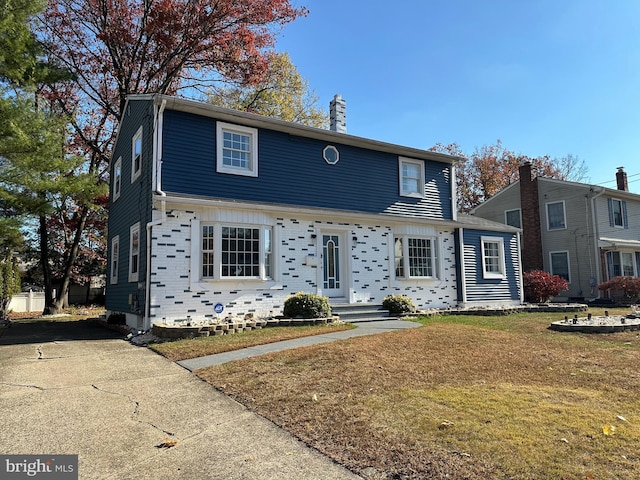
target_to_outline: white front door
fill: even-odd
[[[322,289],[323,295],[332,298],[344,296],[345,288],[344,288],[346,279],[344,274],[345,262],[346,243],[344,234],[338,232],[328,233],[322,233],[322,260],[323,274]]]

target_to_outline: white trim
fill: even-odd
[[[505,250],[504,249],[504,238],[498,237],[481,236],[481,257],[483,278],[488,279],[502,279],[506,278]],[[497,243],[498,247],[499,265],[498,263],[499,272],[488,272],[486,268],[485,255],[485,243]]]
[[[560,276],[553,271],[553,263],[552,258],[553,254],[565,254],[567,265],[567,273],[569,278],[566,279],[568,284],[571,284],[571,280],[572,276],[571,274],[570,253],[568,250],[559,250],[555,251],[549,251],[549,270],[552,275]]]
[[[212,282],[224,282],[243,285],[248,282],[260,283],[273,282],[277,274],[276,258],[278,250],[275,235],[276,230],[272,224],[250,224],[237,221],[204,221],[193,219],[191,223],[191,269],[190,282],[192,290],[202,290],[202,285]],[[259,244],[260,251],[259,276],[222,276],[222,231],[223,227],[237,228],[258,229],[260,233]],[[213,226],[213,238],[214,242],[213,255],[213,276],[203,276],[202,267],[202,229],[206,226]],[[265,265],[265,240],[264,233],[268,229],[271,233],[271,276],[267,277]]]
[[[611,203],[611,210],[610,214],[613,226],[611,227],[619,229],[625,229],[625,224],[624,211],[623,202],[625,201],[618,198],[610,197]],[[620,217],[621,223],[620,225],[616,224],[615,219],[615,213],[613,207],[613,202],[618,202],[620,209]]]
[[[216,124],[216,171],[219,173],[256,177],[258,176],[258,130],[254,128],[217,121]],[[224,165],[223,160],[224,143],[223,138],[224,132],[231,132],[241,134],[249,137],[250,141],[250,155],[248,168],[236,167]]]
[[[391,258],[391,270],[393,273],[393,278],[400,281],[407,280],[440,280],[442,270],[440,250],[441,252],[440,237],[436,235],[422,235],[398,233],[393,232],[392,242],[393,244],[393,255]],[[430,258],[432,266],[433,275],[427,276],[411,276],[408,239],[419,239],[430,240],[432,253]],[[395,242],[398,238],[402,239],[402,253],[404,276],[396,276],[395,259]]]
[[[143,128],[141,125],[132,138],[131,149],[131,183],[133,183],[136,179],[140,177],[143,167]],[[140,142],[140,152],[139,169],[135,172],[135,158],[136,160],[135,151],[135,145],[138,139]]]
[[[118,283],[118,279],[120,255],[119,235],[115,235],[111,240],[110,270],[110,284],[114,285]],[[114,266],[114,259],[115,261],[115,269]]]
[[[327,164],[332,165],[336,165],[339,161],[340,155],[338,150],[336,146],[331,145],[327,145],[323,150],[323,158]],[[329,150],[335,152],[335,159],[331,160],[327,158],[327,151]]]
[[[141,223],[137,222],[130,227],[129,238],[129,263],[128,272],[129,270],[128,279],[129,282],[137,282],[139,278],[141,259],[141,243],[140,228],[140,224]],[[135,272],[132,271],[133,265],[133,239],[136,232],[138,237],[137,256],[137,267]]]
[[[120,196],[122,189],[122,158],[120,155],[114,164],[113,173],[113,184],[112,182],[113,200],[111,201],[115,202]]]
[[[423,160],[418,160],[400,156],[398,159],[399,189],[399,194],[400,196],[416,198],[424,198],[425,178],[425,164]],[[409,191],[405,191],[403,185],[403,165],[409,165],[418,167],[419,171],[419,178],[417,179],[418,185],[417,184],[418,192]]]
[[[547,231],[554,231],[565,230],[568,228],[567,226],[566,209],[566,205],[564,200],[560,200],[556,201],[545,202],[545,213],[547,222]],[[551,228],[550,223],[549,211],[548,209],[549,205],[557,204],[561,203],[563,207],[563,226],[559,227]]]

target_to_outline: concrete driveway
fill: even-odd
[[[263,418],[223,395],[182,368],[145,348],[133,346],[111,331],[86,321],[16,323],[12,328],[0,330],[0,454],[79,454],[79,479],[276,479],[323,480],[360,478],[295,439]],[[167,440],[176,441],[175,446],[168,448],[158,447]]]

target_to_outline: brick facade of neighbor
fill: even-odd
[[[519,170],[520,180],[520,190],[523,234],[522,235],[522,266],[524,272],[544,269],[540,214],[538,181],[536,169],[529,161],[521,166]]]

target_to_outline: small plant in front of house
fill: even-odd
[[[542,303],[547,302],[552,298],[559,295],[560,292],[568,290],[568,282],[562,277],[538,270],[523,273],[524,292],[526,301],[534,303]]]
[[[640,296],[640,278],[628,276],[619,276],[613,278],[598,285],[598,289],[604,291],[609,291],[618,293],[618,295],[611,295],[614,299],[622,302],[632,304],[637,302]]]
[[[328,318],[331,314],[331,308],[329,304],[328,298],[321,295],[299,292],[294,295],[286,299],[284,303],[283,316],[289,318]]]
[[[389,311],[390,314],[397,314],[412,313],[416,311],[416,309],[412,301],[409,297],[402,295],[396,295],[392,294],[384,298],[382,304],[383,308]]]

